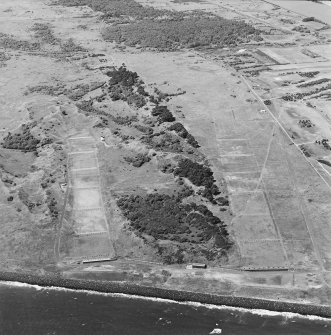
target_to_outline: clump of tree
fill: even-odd
[[[113,121],[115,123],[119,125],[122,125],[131,126],[132,123],[137,121],[137,116],[133,115],[134,116],[128,116],[112,115],[94,107],[94,104],[93,99],[92,99],[85,101],[81,101],[81,102],[76,104],[76,105],[80,111],[85,113],[85,115],[90,115],[92,114],[100,116],[100,122],[94,126],[97,127],[104,127],[108,125],[109,121]]]
[[[137,121],[137,117],[136,115],[130,116],[123,116],[115,115],[117,116],[111,115],[109,115],[109,118],[114,122],[119,125],[131,126],[132,123]]]
[[[136,93],[131,89],[127,87],[118,85],[114,85],[109,88],[110,98],[114,101],[120,100],[125,101],[130,105],[137,106],[135,107],[140,108],[146,105],[146,101],[144,97],[139,94]]]
[[[193,191],[192,187],[186,185],[183,181],[179,179],[178,184],[183,186],[177,191],[176,196],[178,200],[179,201],[180,201],[186,198],[190,197],[190,196],[195,194],[194,189]]]
[[[6,66],[6,61],[10,60],[12,58],[4,52],[0,52],[0,68]]]
[[[170,131],[174,131],[181,137],[187,140],[187,141],[191,146],[195,148],[199,148],[200,146],[194,137],[194,136],[189,133],[186,129],[180,122],[176,122],[168,128]]]
[[[158,121],[161,123],[167,122],[171,122],[175,121],[175,117],[173,115],[169,110],[167,106],[162,106],[158,105],[154,107],[151,113],[153,116],[158,117]]]
[[[217,203],[221,206],[229,206],[229,203],[228,196],[223,197],[221,196],[216,199]]]
[[[212,170],[207,166],[197,163],[187,158],[184,158],[179,161],[178,167],[174,170],[174,174],[180,177],[184,177],[190,180],[194,185],[199,186],[203,186],[204,190],[201,193],[202,196],[206,198],[213,203],[216,204],[217,202],[214,197],[220,193],[219,188],[214,184],[215,180],[214,179]]]
[[[18,40],[12,36],[7,34],[1,33],[0,34],[0,48],[7,49],[15,50],[28,51],[35,51],[40,49],[40,43],[35,42],[31,43],[30,41],[22,40]]]
[[[66,90],[66,94],[71,100],[76,101],[80,99],[90,91],[90,89],[89,84],[82,84],[78,85],[74,88],[70,90]]]
[[[21,187],[18,192],[18,196],[19,198],[22,202],[28,209],[30,212],[42,205],[43,202],[42,201],[40,197],[34,197],[22,187]]]
[[[156,133],[146,136],[142,138],[142,142],[146,144],[151,148],[152,148],[159,151],[170,152],[182,153],[184,149],[182,144],[179,138],[173,134],[162,131],[163,132]]]
[[[87,52],[87,50],[74,42],[75,41],[71,38],[66,41],[62,43],[61,44],[61,49],[62,51],[67,53],[80,52]]]
[[[271,69],[269,67],[265,66],[260,67],[260,65],[257,66],[261,68],[259,68],[251,70],[243,70],[244,73],[251,76],[259,76],[261,72],[266,71],[270,71]]]
[[[88,6],[94,10],[103,12],[102,19],[105,20],[116,21],[123,24],[112,25],[105,30],[103,35],[105,39],[132,46],[138,45],[165,50],[173,50],[179,48],[194,47],[210,45],[224,46],[225,45],[235,45],[241,42],[246,42],[253,39],[261,41],[260,32],[246,22],[225,19],[218,16],[200,12],[180,13],[175,11],[165,10],[161,10],[148,6],[143,6],[134,0],[56,0],[55,4],[66,6]]]
[[[232,46],[237,45],[242,42],[247,42],[253,39],[257,40],[260,39],[259,32],[253,27],[241,21],[230,20],[215,16],[206,17],[206,15],[197,16],[192,14],[180,19],[176,18],[172,18],[168,20],[154,20],[148,19],[124,25],[117,25],[106,28],[102,36],[107,40],[119,43],[124,43],[129,46],[136,46],[147,47],[162,50],[174,50],[182,48],[193,48],[212,45],[219,46]]]
[[[47,196],[46,201],[47,205],[49,209],[50,215],[53,222],[57,220],[58,219],[59,211],[59,205],[56,199],[50,190],[47,190],[46,193]]]
[[[312,120],[306,119],[300,119],[298,122],[299,126],[303,128],[310,128],[314,126],[314,124],[310,121]]]
[[[140,83],[137,88],[137,93],[142,96],[148,97],[149,95],[149,93],[145,91],[145,89]]]
[[[327,78],[320,78],[322,79],[315,80],[308,82],[306,82],[302,84],[297,85],[297,87],[303,88],[306,87],[317,85],[331,81],[331,79]]]
[[[180,199],[174,196],[156,193],[143,195],[123,196],[116,202],[124,215],[129,221],[131,226],[138,235],[145,234],[152,236],[157,240],[167,240],[184,243],[191,243],[199,245],[212,240],[214,241],[214,247],[227,250],[231,245],[226,227],[222,221],[211,213],[206,206],[198,205],[194,203],[182,204]]]
[[[163,101],[169,101],[171,97],[173,97],[181,95],[186,94],[186,91],[183,91],[180,89],[179,88],[177,93],[167,93],[163,92],[157,88],[154,88],[154,91],[155,95],[151,95],[150,98],[150,102],[157,104],[158,104]]]
[[[144,164],[150,161],[152,159],[145,153],[138,153],[138,154],[132,157],[128,156],[129,157],[124,157],[125,161],[126,161],[131,164],[135,167],[140,167]]]
[[[153,133],[153,128],[149,127],[150,126],[146,126],[139,124],[137,124],[133,126],[135,127],[135,128],[143,133],[147,134],[148,135],[152,135]]]
[[[116,85],[118,84],[122,86],[126,86],[131,87],[135,85],[138,81],[139,77],[137,73],[135,72],[130,71],[126,69],[125,65],[122,65],[120,68],[112,70],[113,71],[108,71],[107,74],[111,78],[109,82],[110,85]]]
[[[317,71],[312,71],[310,72],[297,72],[297,74],[298,74],[302,77],[312,78],[319,74],[321,72]]]
[[[310,29],[308,29],[308,27],[300,25],[301,26],[297,26],[291,29],[294,31],[297,31],[303,33],[310,33]]]
[[[306,17],[302,19],[302,22],[308,22],[315,21],[315,18],[313,17]]]
[[[83,111],[87,115],[91,114],[95,114],[109,118],[107,117],[110,116],[106,113],[97,109],[93,106],[93,101],[91,98],[90,100],[84,101],[81,102],[76,104],[79,110]]]
[[[315,143],[318,144],[323,145],[324,148],[328,150],[331,150],[331,147],[328,142],[329,142],[329,139],[324,138],[320,140],[316,140]]]
[[[120,100],[126,101],[129,105],[133,105],[140,108],[146,105],[146,99],[147,93],[142,86],[143,82],[139,78],[138,73],[130,71],[126,69],[125,65],[123,65],[119,68],[107,72],[107,76],[111,77],[109,81],[109,91],[110,97],[113,101]]]
[[[60,40],[57,38],[55,36],[52,29],[49,25],[50,24],[39,23],[35,23],[31,29],[34,33],[34,37],[39,40],[45,43],[49,44],[54,45],[58,44]]]
[[[95,11],[103,12],[104,13],[102,17],[103,20],[118,18],[128,18],[128,17],[136,19],[156,18],[168,14],[172,14],[172,12],[166,10],[162,10],[156,9],[152,7],[147,6],[143,6],[137,2],[133,0],[56,0],[53,4],[71,7],[80,6],[88,6]]]
[[[321,87],[316,88],[308,92],[290,93],[292,94],[288,93],[286,95],[282,96],[282,99],[286,101],[296,101],[300,99],[302,99],[307,96],[313,95],[331,89],[331,83]]]
[[[321,159],[320,159],[317,161],[330,167],[331,167],[331,163],[329,161]]]
[[[59,83],[55,85],[47,85],[43,84],[29,87],[25,94],[32,93],[37,93],[54,96],[65,95],[72,100],[75,101],[79,100],[85,95],[89,92],[93,91],[103,86],[104,86],[105,82],[92,82],[90,83],[78,84],[72,87],[68,88],[63,84]]]
[[[65,86],[63,85],[58,85],[54,86],[50,85],[37,85],[35,86],[28,87],[26,94],[31,93],[38,93],[46,95],[54,96],[58,96],[65,93]]]
[[[311,157],[311,153],[308,148],[304,145],[300,145],[299,147],[304,155],[307,157]]]
[[[211,187],[214,182],[213,173],[211,169],[207,166],[198,163],[191,160],[187,158],[180,159],[180,161],[175,171],[175,175],[182,177],[188,178],[194,185],[199,186]]]
[[[4,148],[24,151],[25,152],[35,152],[40,143],[40,140],[34,137],[32,133],[31,134],[31,129],[35,126],[35,122],[30,124],[23,124],[19,132],[13,134],[9,132],[7,136],[5,137],[4,137],[2,145]]]

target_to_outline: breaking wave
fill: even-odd
[[[296,318],[307,319],[313,321],[320,321],[327,322],[331,324],[331,319],[318,316],[314,315],[303,315],[298,313],[288,312],[281,312],[273,311],[262,309],[252,309],[240,307],[235,307],[223,305],[218,305],[199,303],[200,302],[184,301],[184,302],[167,299],[151,297],[146,297],[137,295],[133,295],[122,293],[107,293],[89,290],[75,289],[70,289],[62,287],[50,286],[42,286],[12,281],[0,281],[0,285],[12,287],[23,288],[32,288],[38,291],[48,290],[55,291],[69,292],[76,293],[82,293],[90,295],[96,295],[108,297],[131,299],[153,301],[153,302],[175,304],[183,305],[192,307],[197,308],[204,308],[212,310],[217,310],[230,311],[238,313],[248,313],[260,316],[275,317],[281,317],[287,320]]]

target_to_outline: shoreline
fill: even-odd
[[[148,286],[144,286],[126,282],[102,281],[98,281],[71,279],[67,279],[60,276],[46,275],[37,275],[24,273],[6,272],[0,272],[0,281],[11,282],[17,282],[46,287],[58,287],[76,290],[86,290],[104,293],[117,293],[145,297],[165,299],[180,302],[194,302],[204,304],[210,304],[218,306],[225,306],[250,309],[260,309],[284,313],[288,312],[304,315],[310,315],[327,318],[331,318],[331,306],[306,304],[300,303],[270,300],[264,299],[235,296],[220,295],[160,288]]]

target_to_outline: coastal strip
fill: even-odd
[[[252,309],[263,309],[278,312],[287,312],[305,315],[315,315],[320,317],[331,318],[331,306],[321,305],[317,305],[280,301],[244,297],[219,295],[195,292],[167,289],[148,286],[144,286],[126,282],[102,281],[80,280],[63,278],[59,275],[39,275],[23,273],[7,272],[0,272],[0,281],[18,282],[45,287],[59,287],[77,290],[87,290],[105,293],[120,293],[145,297],[165,299],[181,302],[195,302],[205,304],[222,305],[241,308]]]

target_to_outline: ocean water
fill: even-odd
[[[85,291],[77,291],[60,288],[48,288],[11,282],[0,282],[0,335],[7,335],[56,335],[85,335],[103,334],[112,335],[143,335],[153,334],[162,335],[166,334],[177,335],[206,334],[251,335],[279,334],[283,335],[330,334],[331,330],[331,320],[314,316],[302,316],[292,313],[279,313],[262,310],[251,310],[222,306],[206,305],[195,303],[180,303],[152,298],[143,298],[121,294],[108,294]]]

